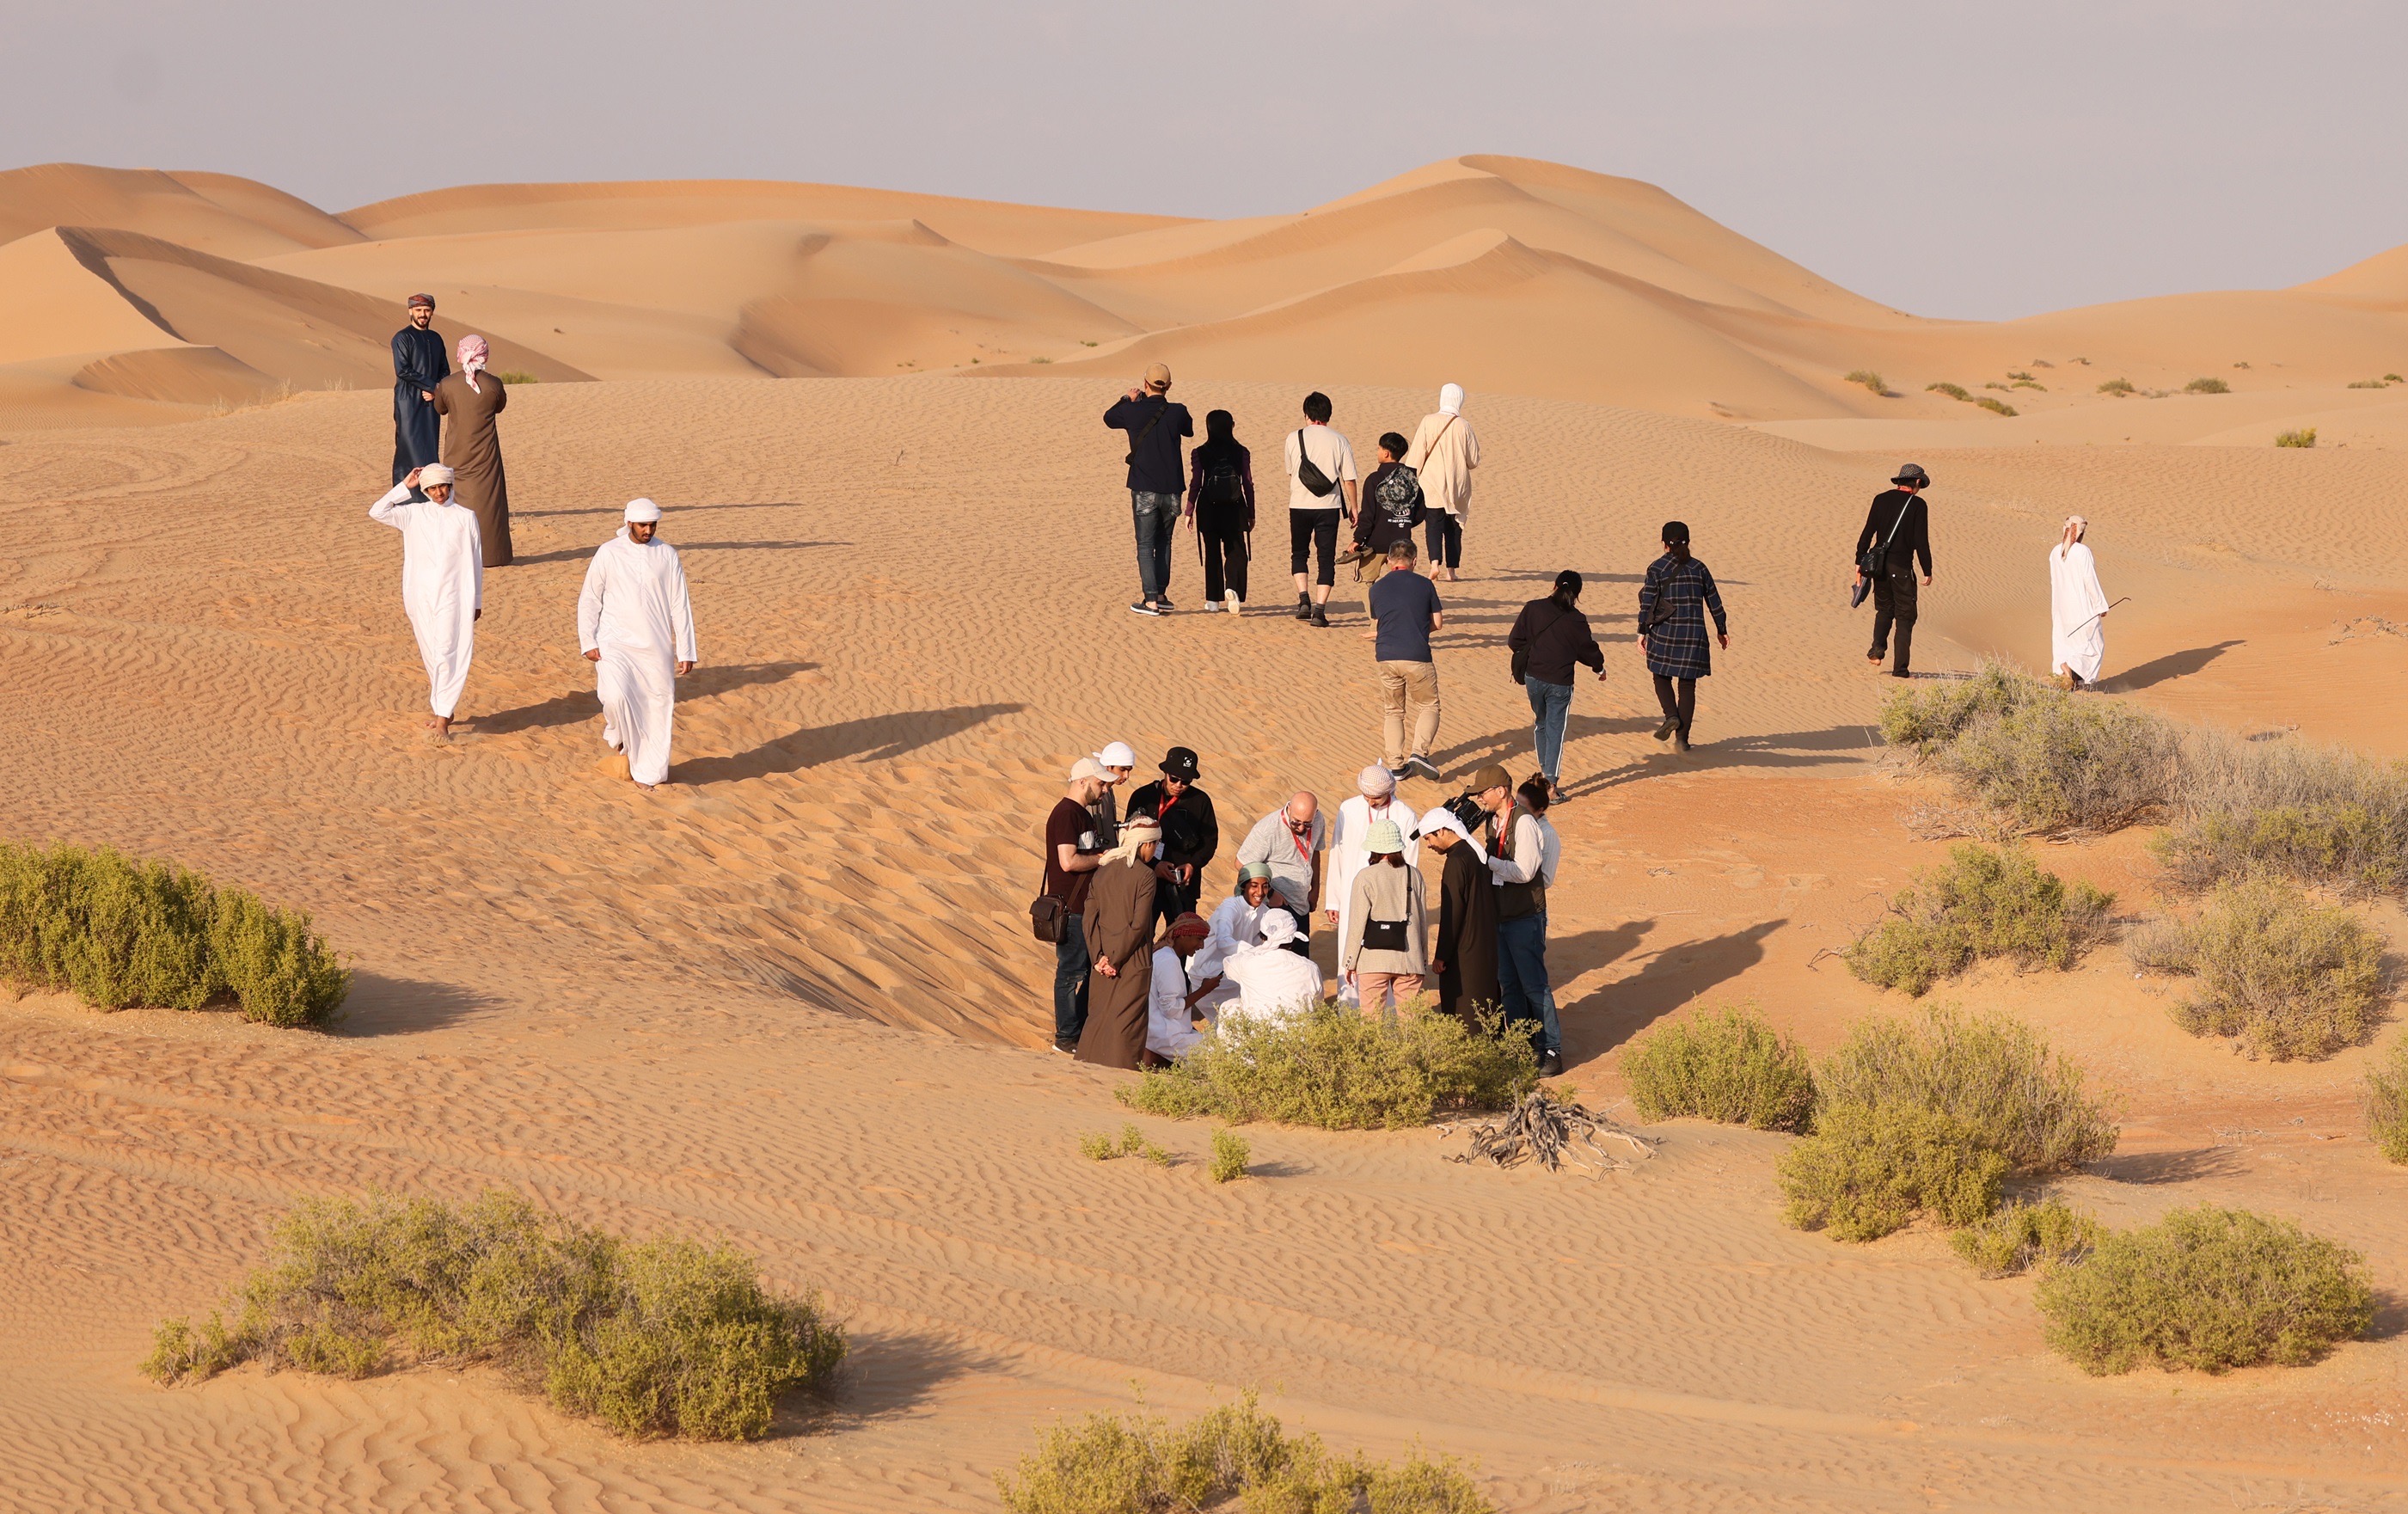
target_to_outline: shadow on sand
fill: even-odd
[[[696,786],[781,774],[851,758],[872,762],[890,761],[917,749],[965,732],[996,716],[1017,713],[1027,707],[1017,703],[963,707],[877,716],[822,727],[804,727],[740,754],[716,758],[700,758],[678,764],[673,773],[677,782]]]

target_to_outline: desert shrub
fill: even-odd
[[[1656,1028],[1637,1040],[1623,1057],[1622,1067],[1636,1110],[1648,1121],[1689,1116],[1765,1130],[1803,1131],[1812,1117],[1815,1087],[1804,1050],[1745,1007],[1724,1007]]]
[[[347,995],[352,977],[311,928],[311,917],[305,911],[273,909],[247,892],[228,889],[217,893],[211,916],[209,949],[217,975],[236,998],[247,1019],[283,1027],[321,1023],[332,1018]]]
[[[2195,917],[2137,935],[2130,952],[2137,967],[2196,978],[2199,990],[2172,1010],[2176,1022],[2190,1033],[2243,1038],[2257,1054],[2274,1060],[2320,1057],[2366,1039],[2378,1021],[2383,992],[2382,940],[2376,933],[2344,907],[2316,906],[2293,885],[2270,878],[2222,884]]]
[[[538,376],[532,373],[521,370],[495,370],[489,375],[506,385],[521,385],[537,383],[540,381]]]
[[[2114,831],[2166,807],[2175,796],[2180,734],[2172,722],[2153,714],[2114,702],[2064,693],[2043,685],[2014,708],[1992,720],[1975,720],[1936,755],[1939,765],[2015,830],[2043,836]]]
[[[2364,1104],[2370,1138],[2390,1162],[2408,1164],[2408,1034],[2396,1037],[2384,1058],[2367,1073]]]
[[[1935,682],[1925,690],[1904,689],[1888,703],[1881,716],[1881,733],[1885,745],[1913,749],[1919,756],[1931,757],[1975,724],[1999,719],[2048,692],[2047,686],[1996,661],[1985,661],[1970,679]]]
[[[2100,383],[2098,387],[2098,393],[2122,397],[2135,393],[2135,386],[2127,378],[2119,377]]]
[[[1121,1101],[1140,1111],[1180,1118],[1213,1116],[1238,1122],[1260,1120],[1336,1129],[1399,1128],[1426,1122],[1438,1112],[1500,1109],[1515,1105],[1537,1082],[1537,1059],[1527,1037],[1490,1018],[1476,1029],[1421,1002],[1409,1006],[1391,1021],[1369,1019],[1345,1007],[1323,1003],[1279,1021],[1249,1017],[1225,1019],[1216,1035],[1175,1064],[1116,1091]]]
[[[1891,1234],[1927,1211],[1943,1225],[1973,1224],[1996,1208],[2000,1180],[2010,1169],[2007,1157],[1982,1142],[1974,1127],[1941,1110],[1904,1104],[1838,1103],[1822,1109],[1814,1132],[1784,1152],[1777,1168],[1780,1185],[1788,1201],[1786,1221],[1800,1229],[1827,1229],[1840,1240],[1869,1241]]]
[[[1969,401],[1972,397],[1969,391],[1953,382],[1942,381],[1927,384],[1927,392],[1939,393],[1959,401]]]
[[[2379,764],[2353,753],[2285,742],[2250,742],[2217,731],[2192,732],[2184,748],[2184,814],[2152,843],[2158,860],[2185,888],[2205,888],[2229,878],[2270,871],[2354,893],[2396,893],[2408,887],[2408,764]]]
[[[1037,1450],[995,1479],[1002,1503],[1011,1514],[1150,1514],[1217,1507],[1240,1499],[1248,1514],[1347,1514],[1365,1506],[1374,1514],[1494,1514],[1494,1507],[1455,1461],[1415,1453],[1398,1464],[1375,1463],[1361,1455],[1334,1456],[1314,1435],[1291,1435],[1248,1393],[1176,1429],[1158,1415],[1094,1413],[1041,1430]]]
[[[1223,1129],[1214,1132],[1209,1175],[1215,1183],[1226,1183],[1246,1176],[1251,1152],[1249,1144],[1233,1131]]]
[[[357,1378],[385,1366],[397,1348],[413,1361],[455,1364],[485,1360],[542,1389],[562,1408],[599,1420],[624,1435],[741,1440],[765,1435],[781,1395],[824,1383],[845,1357],[845,1339],[813,1297],[778,1297],[762,1289],[752,1259],[733,1250],[671,1239],[633,1245],[541,1213],[520,1198],[494,1191],[459,1208],[428,1199],[307,1200],[276,1227],[274,1256],[203,1322],[171,1320],[159,1326],[145,1371],[162,1383],[202,1380],[245,1360]]]
[[[2015,1171],[2037,1174],[2064,1170],[2105,1156],[2114,1150],[2118,1133],[2107,1110],[2084,1092],[2081,1068],[2056,1056],[2034,1030],[2002,1012],[1970,1016],[1948,1006],[1929,1006],[1911,1017],[1869,1017],[1815,1069],[1820,1096],[1831,1105],[1907,1106],[1945,1112],[1972,1129],[1979,1143],[2004,1155]]]
[[[2277,436],[2273,444],[2278,448],[2313,449],[2316,444],[2316,428],[2309,427],[2281,432]]]
[[[2004,417],[2013,418],[2019,413],[2012,405],[1994,397],[1985,395],[1976,398],[1973,402],[1977,407]]]
[[[1855,384],[1860,384],[1876,395],[1887,397],[1889,391],[1882,376],[1876,371],[1858,369],[1850,372],[1844,376],[1844,381]]]
[[[2036,1266],[2043,1270],[2086,1258],[2106,1234],[2098,1221],[2053,1199],[2035,1205],[2014,1203],[2002,1207],[1985,1219],[1951,1235],[1951,1247],[1985,1278],[2001,1278],[2020,1274]]]
[[[2037,1295],[2050,1345],[2092,1375],[2120,1374],[2152,1363],[2165,1369],[2223,1370],[2269,1363],[2297,1366],[2315,1359],[2334,1344],[2364,1334],[2373,1318],[2373,1299],[2355,1253],[2283,1221],[2205,1206],[2170,1214],[2157,1225],[2107,1235],[2086,1262],[2055,1269],[2042,1280]]]
[[[1953,848],[1948,865],[1918,872],[1916,882],[1891,901],[1891,916],[1867,931],[1842,954],[1853,974],[1866,981],[1921,996],[1939,979],[1961,971],[1977,960],[2010,956],[2025,968],[2068,970],[2086,949],[2105,932],[2113,896],[2079,880],[2070,888],[2054,874],[2042,870],[2020,847],[2000,850],[1968,842]]]
[[[2186,393],[2206,394],[2220,394],[2229,393],[2229,384],[2220,378],[2206,377],[2192,379],[2185,387]]]
[[[1169,1166],[1173,1159],[1170,1152],[1148,1140],[1140,1129],[1133,1123],[1125,1123],[1118,1139],[1103,1132],[1085,1133],[1079,1137],[1082,1155],[1096,1161],[1111,1161],[1125,1156],[1139,1156],[1158,1166]]]
[[[2388,387],[2383,379],[2350,380],[2345,387],[2356,390],[2377,390]]]

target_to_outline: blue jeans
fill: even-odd
[[[1062,1045],[1075,1045],[1082,1035],[1088,1013],[1091,961],[1083,932],[1083,917],[1075,914],[1066,918],[1057,949],[1057,962],[1054,991],[1056,1043]]]
[[[1142,597],[1145,602],[1156,602],[1167,594],[1171,567],[1171,547],[1181,511],[1181,498],[1175,493],[1132,491],[1134,531]]]
[[[1552,784],[1560,777],[1560,761],[1570,709],[1575,689],[1570,685],[1555,685],[1526,675],[1523,681],[1534,717],[1534,745],[1541,774]]]
[[[1561,1038],[1556,1007],[1549,981],[1545,957],[1547,918],[1544,910],[1519,919],[1500,921],[1498,926],[1499,978],[1507,1023],[1519,1025],[1527,1034],[1535,1021],[1538,1031],[1534,1040],[1541,1051],[1561,1052]]]

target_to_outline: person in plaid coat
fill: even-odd
[[[1705,613],[1710,610],[1715,624],[1715,641],[1726,650],[1729,644],[1727,617],[1710,568],[1691,556],[1689,529],[1683,521],[1666,521],[1661,535],[1666,552],[1650,565],[1639,595],[1640,639],[1664,716],[1655,739],[1673,739],[1677,750],[1686,751],[1695,710],[1697,679],[1711,674],[1711,652],[1705,626]]]

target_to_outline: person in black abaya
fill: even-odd
[[[452,372],[443,337],[431,327],[436,305],[431,295],[419,293],[408,297],[408,324],[394,334],[391,345],[395,375],[394,394],[395,447],[391,481],[398,485],[412,470],[439,463],[440,421],[433,402],[437,386]]]
[[[1438,978],[1440,1008],[1477,1029],[1479,1014],[1502,1015],[1498,957],[1497,891],[1481,850],[1455,816],[1441,807],[1423,818],[1418,834],[1425,843],[1441,850],[1445,857],[1440,888],[1440,922],[1428,963]]]

